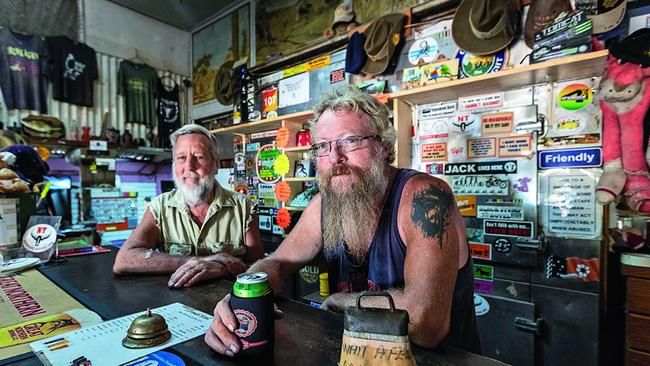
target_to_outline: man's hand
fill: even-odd
[[[218,262],[225,266],[228,271],[231,275],[235,276],[247,270],[247,266],[243,260],[239,258],[226,253],[220,253],[203,258],[203,259],[209,261]]]
[[[338,312],[345,312],[346,307],[355,306],[356,304],[356,296],[359,294],[354,294],[339,292],[329,295],[320,307],[321,309],[333,311]]]
[[[228,273],[228,270],[224,264],[216,261],[209,261],[202,258],[194,258],[181,265],[171,276],[168,285],[171,288],[189,287],[204,280],[222,277]]]
[[[239,323],[229,304],[230,298],[230,294],[228,294],[217,304],[214,310],[214,316],[213,321],[204,338],[206,343],[217,352],[231,357],[241,349],[242,345],[238,336],[233,332],[239,328]],[[283,314],[274,303],[274,314],[275,318],[280,318]]]

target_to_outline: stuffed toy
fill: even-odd
[[[622,202],[630,209],[644,213],[650,213],[650,180],[644,148],[644,119],[650,106],[650,68],[642,68],[640,64],[630,63],[624,63],[609,55],[607,63],[607,70],[601,82],[599,90],[600,104],[603,116],[603,158],[604,164],[603,173],[597,185],[596,194],[599,203],[606,204],[616,200],[622,192]]]
[[[48,173],[49,167],[47,163],[43,161],[33,147],[25,145],[12,145],[0,150],[0,168],[8,168],[17,175],[16,178],[28,183],[30,187],[44,180],[44,175]]]

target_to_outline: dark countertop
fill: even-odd
[[[220,280],[190,288],[170,290],[167,286],[169,275],[135,276],[113,276],[112,267],[117,248],[110,253],[73,257],[68,262],[42,266],[39,271],[88,308],[96,312],[105,319],[111,319],[142,311],[149,307],[153,308],[179,302],[211,314],[217,302],[231,290],[232,282]],[[291,365],[297,362],[308,365],[336,365],[339,360],[343,327],[342,314],[322,310],[291,300],[277,299],[278,305],[284,313],[283,318],[276,321],[274,365]],[[443,349],[429,350],[414,346],[413,352],[419,365],[504,365],[491,359],[454,349]],[[225,365],[238,364],[236,360],[215,354],[205,343],[201,336],[173,347],[174,353],[180,354],[189,365],[194,364],[206,365],[210,364]],[[16,365],[30,365],[37,361],[32,357],[11,364]]]

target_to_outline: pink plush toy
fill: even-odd
[[[630,209],[644,213],[650,213],[650,180],[646,158],[643,147],[644,125],[644,118],[650,106],[650,68],[643,69],[640,65],[632,63],[621,63],[615,58],[609,55],[607,71],[601,82],[599,92],[600,102],[603,118],[603,150],[604,170],[597,186],[596,195],[599,203],[604,204],[611,203],[623,192],[622,200]]]

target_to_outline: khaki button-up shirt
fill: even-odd
[[[159,195],[148,205],[160,232],[159,250],[174,255],[195,255],[202,256],[224,252],[236,256],[243,256],[246,252],[245,241],[246,235],[255,207],[249,199],[240,193],[225,190],[215,182],[214,198],[208,209],[204,223],[200,228],[193,220],[188,206],[180,193],[176,190]]]

